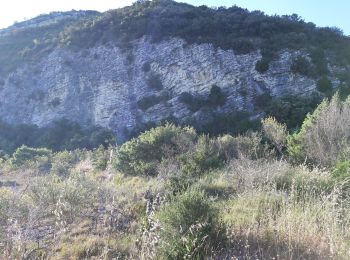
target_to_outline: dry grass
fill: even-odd
[[[227,245],[223,243],[211,253],[214,259],[350,259],[350,201],[341,188],[336,186],[329,172],[315,168],[311,170],[304,166],[292,166],[283,160],[263,159],[249,159],[243,157],[231,160],[227,166],[197,178],[192,187],[203,191],[219,220],[220,227],[226,232]],[[139,245],[144,230],[155,233],[148,237],[160,239],[154,246],[142,251],[142,259],[157,259],[157,245],[162,243],[162,236],[150,227],[150,219],[157,223],[156,214],[157,209],[153,209],[152,214],[148,212],[147,205],[155,201],[156,194],[166,194],[166,182],[169,177],[167,173],[156,177],[142,177],[126,176],[108,169],[104,171],[95,171],[88,157],[75,164],[69,175],[55,182],[52,175],[38,175],[26,184],[31,186],[18,196],[23,200],[28,197],[33,201],[28,215],[45,217],[48,209],[58,209],[49,199],[54,193],[61,194],[60,203],[72,204],[71,210],[80,208],[79,212],[74,212],[62,231],[58,233],[51,244],[40,247],[33,241],[25,240],[29,237],[22,237],[23,241],[19,240],[7,245],[12,252],[6,255],[14,258],[24,256],[32,251],[34,256],[55,259],[141,259],[141,248],[146,248],[148,244]],[[3,210],[3,216],[21,216],[13,212],[20,212],[15,206],[4,210],[0,204],[0,211]],[[20,223],[29,227],[31,219],[26,215],[22,215]],[[32,188],[38,188],[38,197],[30,197]],[[12,178],[19,178],[21,173],[16,171]],[[101,224],[96,224],[100,214],[103,218]],[[30,177],[33,172],[29,169],[24,175]],[[73,181],[82,175],[78,182]],[[66,216],[59,216],[59,221]]]
[[[228,200],[217,202],[223,223],[227,226],[227,230],[231,243],[228,255],[237,257],[267,259],[350,259],[350,247],[348,231],[350,227],[349,208],[344,207],[345,202],[339,188],[335,188],[331,191],[324,188],[330,178],[329,174],[315,169],[311,172],[304,167],[294,168],[283,162],[274,162],[263,165],[255,169],[256,163],[246,162],[236,162],[236,167],[227,169],[224,175],[228,180],[231,172],[233,185],[238,191],[237,196]],[[244,168],[246,173],[237,180],[237,172],[242,173]],[[285,187],[281,186],[281,180],[285,181]],[[243,168],[237,166],[237,163],[241,166],[245,164]],[[238,182],[241,187],[236,186]]]

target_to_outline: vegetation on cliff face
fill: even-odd
[[[211,43],[215,46],[225,49],[232,49],[238,53],[247,53],[258,49],[262,50],[263,61],[269,61],[277,55],[279,50],[286,49],[305,49],[311,53],[312,60],[318,68],[327,62],[324,53],[331,52],[336,55],[333,61],[342,64],[349,64],[350,59],[349,52],[349,39],[343,36],[341,31],[336,28],[318,28],[312,23],[306,23],[296,14],[289,16],[268,16],[258,11],[251,12],[236,6],[227,8],[221,7],[214,9],[204,6],[197,7],[168,0],[156,0],[154,1],[144,1],[135,3],[131,6],[116,10],[109,11],[97,17],[82,23],[66,27],[60,36],[61,43],[76,47],[86,47],[113,42],[126,46],[131,41],[146,35],[151,36],[154,41],[158,41],[172,37],[179,37],[184,39],[189,43]],[[299,59],[296,62],[296,72],[310,73],[307,63]],[[316,74],[326,73],[327,67],[323,70],[315,70]]]
[[[69,17],[62,19],[55,19],[56,13],[51,13],[52,19],[49,15],[41,16],[51,22],[38,26],[16,26],[16,24],[10,28],[2,35],[2,30],[0,36],[0,78],[5,76],[10,72],[22,65],[38,61],[42,57],[50,52],[57,44],[59,34],[66,26],[71,25],[79,21],[80,22],[90,16],[93,16],[99,14],[96,12],[85,12],[85,14],[78,18],[74,17]],[[40,16],[32,20],[41,20]]]
[[[348,112],[349,100],[342,101],[337,94],[330,101],[324,100],[315,111],[306,117],[299,132],[289,133],[285,125],[270,117],[262,121],[262,131],[246,133],[242,135],[211,137],[199,134],[192,128],[169,124],[149,130],[119,147],[100,147],[96,149],[55,152],[42,148],[19,147],[9,158],[1,158],[0,193],[0,255],[5,258],[84,259],[88,258],[153,259],[203,259],[209,257],[220,259],[236,258],[339,259],[349,259],[349,210],[349,177],[350,172],[348,127],[350,123]]]

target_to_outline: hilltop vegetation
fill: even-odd
[[[283,259],[349,259],[349,173],[349,100],[342,101],[337,94],[330,101],[324,100],[314,112],[308,115],[298,132],[288,133],[287,126],[270,117],[263,120],[261,131],[234,136],[228,135],[213,137],[197,134],[193,128],[177,126],[170,124],[151,129],[119,147],[100,147],[96,149],[55,152],[43,148],[37,149],[22,146],[10,157],[1,160],[2,178],[0,193],[0,234],[1,238],[0,251],[5,258],[17,258],[84,259],[88,258],[153,259],[202,259],[209,257],[220,259],[236,258]]]
[[[21,65],[36,62],[46,54],[47,54],[57,45],[59,33],[67,26],[79,22],[80,22],[90,16],[98,15],[96,12],[87,13],[78,18],[67,15],[67,17],[63,19],[56,19],[57,14],[53,13],[50,15],[43,15],[33,19],[40,24],[36,27],[34,22],[32,26],[27,26],[20,24],[15,25],[10,28],[2,36],[0,33],[0,77],[3,77],[17,68]],[[48,22],[41,25],[42,20],[47,20]]]
[[[75,47],[86,47],[113,42],[126,45],[130,42],[145,35],[151,36],[154,41],[159,41],[172,37],[178,37],[185,39],[187,43],[211,43],[215,46],[224,49],[232,49],[238,53],[247,53],[261,48],[263,55],[263,63],[275,58],[279,50],[286,49],[305,49],[312,54],[313,62],[317,62],[317,69],[315,73],[322,74],[326,72],[325,52],[332,52],[335,56],[333,61],[348,65],[350,60],[349,52],[349,39],[343,36],[342,32],[336,28],[318,28],[312,23],[306,23],[296,14],[289,16],[268,16],[261,12],[257,11],[252,12],[235,6],[227,8],[221,7],[214,9],[204,6],[197,7],[168,0],[158,0],[154,1],[140,1],[131,6],[116,10],[109,11],[99,16],[65,28],[60,38],[62,43]],[[306,62],[299,59],[296,63],[295,70],[302,69],[302,73],[312,73],[305,70]]]
[[[215,9],[204,6],[197,7],[169,0],[155,0],[153,1],[139,1],[128,7],[109,11],[102,14],[90,12],[78,19],[66,18],[46,26],[23,28],[19,30],[14,29],[10,34],[0,38],[1,54],[2,73],[6,73],[25,60],[33,61],[42,53],[48,52],[56,45],[67,46],[79,50],[93,46],[111,44],[126,48],[131,47],[131,42],[144,36],[149,36],[155,41],[159,41],[173,37],[180,37],[190,44],[210,43],[223,49],[231,49],[240,55],[261,49],[262,59],[257,65],[257,70],[262,72],[266,71],[271,60],[275,59],[282,49],[303,50],[310,54],[311,62],[300,57],[296,59],[293,68],[294,72],[317,78],[328,74],[327,63],[343,66],[350,64],[349,39],[337,28],[320,28],[312,23],[306,23],[296,14],[289,16],[268,16],[259,11],[250,11],[234,6],[228,8],[220,7]]]

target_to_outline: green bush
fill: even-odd
[[[227,162],[233,158],[243,158],[256,159],[267,155],[268,153],[262,142],[261,135],[253,132],[245,135],[241,135],[234,137],[227,135],[215,138],[210,138],[207,134],[200,137],[194,149],[188,153],[184,154],[180,156],[181,162],[181,168],[182,172],[188,175],[197,177],[209,172],[211,170],[221,168]]]
[[[309,61],[304,57],[302,56],[298,56],[297,58],[293,60],[293,62],[291,66],[291,71],[296,74],[304,75],[305,76],[310,77],[313,75],[311,65]]]
[[[92,155],[93,165],[95,169],[100,170],[106,170],[108,164],[109,156],[109,151],[105,149],[101,144],[98,148],[93,151]]]
[[[166,193],[172,195],[177,195],[177,194],[185,192],[187,190],[194,184],[198,181],[198,176],[196,176],[180,171],[181,172],[174,173],[170,176],[168,178],[165,187]]]
[[[208,101],[207,101],[210,105],[215,107],[224,105],[226,101],[226,97],[224,93],[222,92],[221,88],[215,85],[213,85],[210,90],[210,93],[208,97]]]
[[[349,146],[350,134],[350,120],[349,116],[350,110],[350,103],[348,98],[346,101],[341,101],[337,93],[329,102],[326,98],[315,110],[315,111],[307,116],[304,121],[299,132],[292,134],[288,139],[287,149],[291,159],[295,163],[302,163],[306,161],[315,164],[325,166],[332,166],[338,159],[347,155]]]
[[[52,154],[53,153],[49,150],[45,148],[31,148],[24,145],[20,147],[16,149],[16,150],[13,154],[10,160],[10,163],[15,166],[20,166],[26,163],[26,162],[33,161],[37,160],[40,157],[46,157],[47,159],[51,158]]]
[[[266,59],[263,58],[257,62],[255,66],[256,71],[260,72],[258,73],[263,73],[267,72],[268,68],[269,70],[269,65],[270,61]]]
[[[177,196],[169,203],[165,205],[157,215],[161,226],[159,252],[158,252],[160,259],[205,259],[210,256],[219,244],[223,241],[220,236],[221,231],[217,223],[217,214],[215,210],[211,205],[209,201],[202,192],[191,190]]]
[[[342,158],[337,161],[334,165],[331,170],[332,179],[334,180],[334,185],[341,190],[343,196],[347,198],[348,200],[350,197],[350,160],[346,158]]]
[[[194,112],[197,111],[202,108],[209,107],[214,107],[221,106],[225,104],[227,98],[225,94],[222,92],[221,88],[215,85],[213,85],[210,90],[209,96],[205,97],[197,97],[188,92],[182,92],[179,97],[179,101],[187,105],[187,106],[190,110]]]
[[[296,129],[300,127],[305,118],[307,114],[313,111],[321,101],[320,96],[314,93],[313,95],[305,97],[296,96],[292,95],[287,95],[280,98],[274,98],[267,103],[266,102],[263,108],[267,115],[272,116],[280,122],[285,123],[289,129]]]
[[[57,97],[55,98],[49,102],[49,106],[50,105],[54,107],[56,107],[60,105],[61,103],[61,102],[60,98]]]
[[[346,160],[338,160],[332,169],[332,177],[333,177],[338,180],[343,180],[350,177],[350,161],[345,159]]]
[[[48,175],[43,178],[39,178],[30,186],[30,195],[34,202],[35,203],[41,205],[47,213],[51,213],[61,207],[61,217],[71,222],[75,216],[83,216],[89,212],[94,204],[98,202],[98,191],[99,187],[97,185],[96,180],[85,174],[74,174],[62,179],[56,175]]]
[[[195,112],[202,108],[204,105],[205,107],[205,99],[198,97],[196,97],[192,94],[188,92],[182,92],[179,97],[179,101],[183,103],[193,112]]]
[[[329,74],[328,73],[328,67],[325,53],[324,49],[319,47],[320,48],[312,48],[312,49],[310,53],[311,59],[316,68],[316,74],[320,76]]]
[[[137,101],[137,104],[140,109],[144,111],[151,107],[152,107],[162,102],[164,102],[170,99],[170,97],[168,93],[166,92],[164,92],[159,95],[152,95],[144,97]]]
[[[211,136],[217,136],[223,134],[230,134],[234,135],[241,134],[249,130],[253,131],[259,129],[260,125],[260,121],[255,119],[251,119],[252,115],[248,112],[242,111],[236,111],[234,110],[226,113],[211,111],[208,112],[208,119],[207,117],[204,123],[203,120],[194,119],[189,123],[194,126],[199,133],[208,134]]]
[[[262,120],[262,128],[264,135],[269,141],[277,150],[281,155],[282,153],[283,148],[284,149],[286,145],[288,132],[287,130],[287,126],[284,124],[279,123],[275,118],[272,117],[268,117]]]
[[[79,151],[65,151],[54,154],[51,161],[51,166],[50,173],[54,174],[61,177],[65,177],[69,175],[71,172],[71,170],[75,165],[78,161],[83,159]]]
[[[182,171],[187,174],[193,176],[200,176],[212,169],[218,168],[222,166],[224,162],[220,155],[219,148],[217,142],[213,139],[211,139],[206,135],[200,137],[195,147],[194,151],[188,154],[184,154],[181,156],[182,166]]]
[[[327,94],[329,94],[332,90],[332,84],[330,80],[326,76],[322,76],[322,78],[317,81],[317,89],[321,92]]]
[[[268,107],[269,107],[270,102],[271,104],[272,99],[271,95],[268,93],[264,93],[262,94],[261,94],[257,96],[256,95],[255,101],[255,105],[259,108],[264,110]]]
[[[19,197],[15,190],[0,187],[0,238],[3,232],[8,232],[5,228],[9,219],[17,219],[19,222],[24,220],[27,218],[31,208],[33,206],[31,198],[26,194]]]
[[[153,89],[157,90],[161,90],[163,89],[163,85],[159,75],[157,74],[153,74],[153,73],[148,77],[147,82],[148,86]]]
[[[262,142],[262,135],[258,132],[253,132],[249,131],[247,133],[233,137],[229,136],[223,136],[218,138],[219,144],[221,148],[220,151],[221,156],[227,160],[234,158],[246,158],[254,160],[261,158],[268,157],[269,153],[266,146]]]
[[[226,135],[218,137],[211,138],[207,135],[200,136],[197,142],[193,148],[187,152],[179,155],[178,158],[179,170],[171,174],[168,179],[166,190],[171,194],[175,194],[180,193],[186,190],[198,181],[198,179],[213,171],[221,168],[227,164],[231,159],[240,159],[244,158],[249,159],[256,159],[269,156],[269,152],[266,147],[262,143],[262,139],[260,134],[251,132],[245,135],[241,135],[234,137],[230,135]]]
[[[91,149],[96,148],[101,144],[106,147],[110,145],[115,143],[115,137],[113,132],[105,128],[98,126],[92,126],[84,128],[77,123],[64,119],[56,121],[50,126],[43,128],[39,129],[40,137],[36,139],[36,143],[44,147],[47,147],[55,151],[70,150],[74,150],[80,148],[84,148]]]
[[[171,158],[187,150],[195,140],[197,135],[192,128],[186,128],[178,127],[172,124],[167,124],[164,126],[157,127],[143,133],[139,136],[123,144],[119,150],[118,153],[116,165],[117,169],[127,174],[138,175],[155,175],[159,163],[167,158]]]

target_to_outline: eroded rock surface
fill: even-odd
[[[262,94],[268,94],[276,97],[291,94],[305,95],[317,89],[315,80],[291,72],[290,67],[293,60],[300,52],[284,52],[279,54],[279,59],[271,63],[268,71],[262,74],[256,71],[255,64],[261,57],[259,51],[243,55],[236,55],[233,51],[214,48],[211,44],[191,45],[180,39],[175,39],[154,43],[145,37],[132,43],[128,50],[109,45],[100,46],[76,52],[68,49],[56,48],[38,63],[22,66],[5,78],[0,94],[0,117],[10,123],[30,123],[44,126],[57,119],[64,118],[78,122],[83,125],[97,124],[114,130],[121,141],[137,124],[160,121],[172,117],[184,122],[190,118],[203,116],[203,111],[191,111],[188,106],[179,100],[180,94],[186,92],[203,97],[208,96],[213,85],[220,87],[227,99],[224,105],[212,108],[218,112],[239,111],[257,112],[255,104],[256,97]],[[148,107],[141,109],[137,102],[149,96],[160,97],[157,102]],[[158,86],[152,86],[154,79],[158,79]]]

